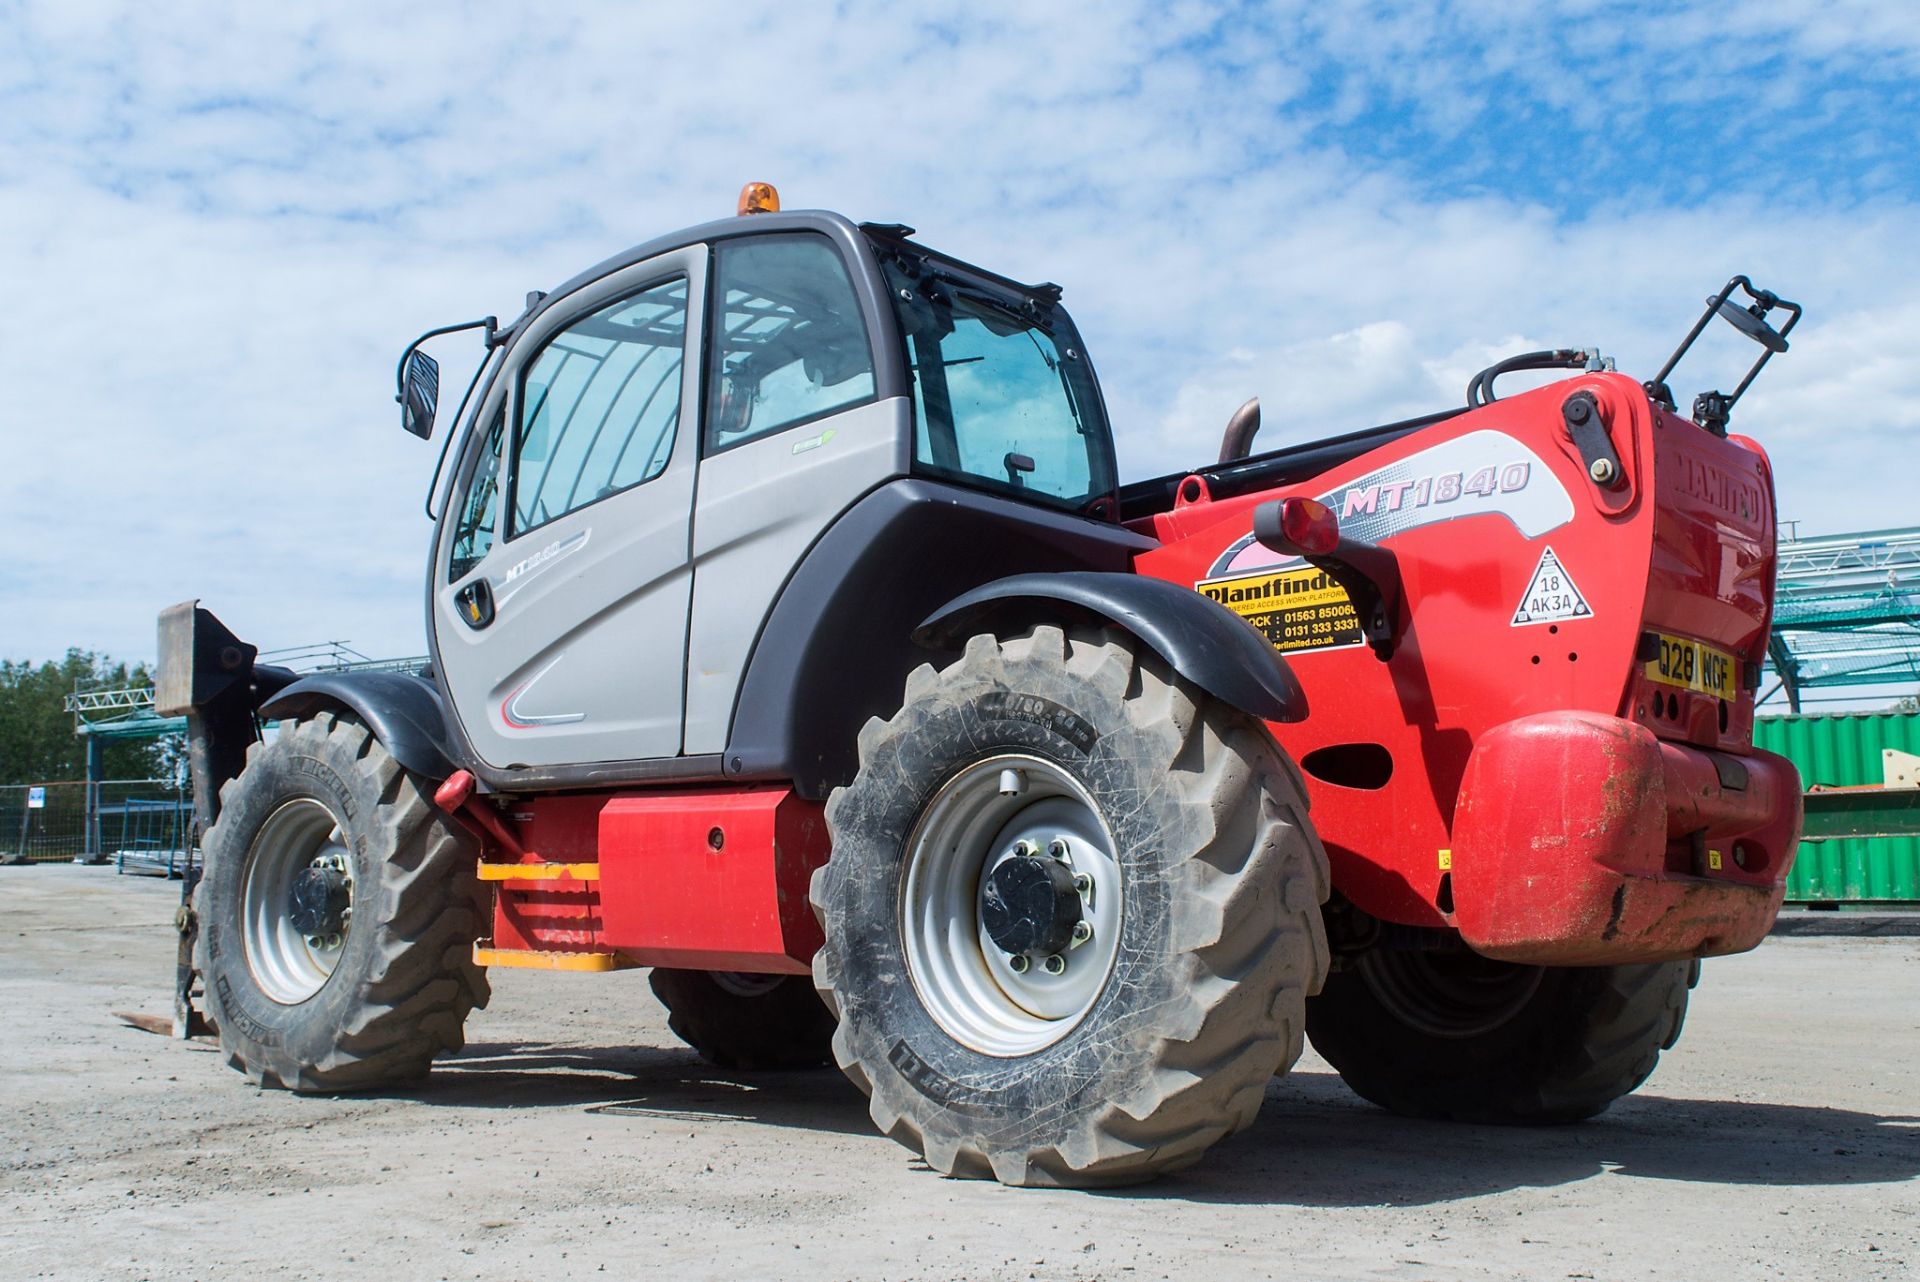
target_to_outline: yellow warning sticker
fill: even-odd
[[[1708,854],[1708,866],[1711,871],[1721,871],[1723,866],[1722,851],[1709,849]]]
[[[1195,586],[1198,591],[1247,619],[1282,653],[1359,646],[1364,640],[1358,615],[1346,591],[1319,568],[1304,566],[1199,581]]]
[[[1443,848],[1438,850],[1438,870],[1447,871],[1452,868],[1452,853],[1450,849]]]

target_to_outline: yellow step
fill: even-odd
[[[618,953],[504,949],[476,943],[473,950],[475,964],[485,967],[508,967],[581,972],[602,972],[631,967],[635,964]]]
[[[478,866],[478,878],[483,881],[537,881],[567,879],[579,881],[599,881],[601,866],[597,863],[555,863],[509,864],[481,862]]]

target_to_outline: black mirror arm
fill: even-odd
[[[1709,298],[1700,317],[1653,378],[1642,384],[1650,397],[1671,410],[1677,409],[1667,379],[1701,333],[1716,315],[1728,320],[1740,333],[1761,345],[1762,352],[1732,393],[1706,392],[1695,399],[1694,421],[1716,435],[1724,436],[1733,407],[1773,354],[1788,350],[1788,336],[1801,318],[1804,309],[1800,305],[1754,285],[1745,274],[1733,276],[1720,291]],[[1776,331],[1766,322],[1766,315],[1775,308],[1788,313],[1788,321]],[[1744,309],[1733,299],[1737,289],[1754,301]]]
[[[404,403],[407,370],[409,361],[417,349],[428,340],[447,334],[478,328],[483,329],[486,348],[490,351],[504,340],[495,316],[489,315],[479,320],[440,327],[424,332],[409,344],[400,357],[396,371],[396,403]]]
[[[1390,660],[1398,643],[1402,584],[1397,558],[1392,550],[1342,534],[1331,553],[1312,553],[1289,540],[1280,527],[1281,503],[1275,500],[1255,508],[1253,527],[1256,540],[1263,546],[1282,555],[1297,556],[1325,573],[1348,593],[1358,615],[1362,632],[1378,659]]]

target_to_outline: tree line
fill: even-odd
[[[127,664],[97,653],[73,648],[61,660],[40,662],[0,660],[0,785],[38,784],[86,778],[86,739],[74,733],[74,717],[63,708],[66,696],[74,691],[146,686],[152,683],[151,668],[145,663]],[[176,738],[108,741],[104,751],[105,778],[121,779],[171,777],[180,749]]]

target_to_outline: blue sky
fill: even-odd
[[[633,6],[106,5],[0,2],[0,278],[12,296],[0,338],[0,655],[37,659],[76,644],[144,658],[159,607],[195,594],[265,646],[339,638],[377,655],[420,651],[428,448],[397,430],[391,362],[419,329],[488,312],[515,314],[523,294],[663,230],[723,214],[746,178],[776,181],[790,203],[915,224],[930,242],[1019,276],[1060,281],[1104,379],[1129,477],[1205,459],[1235,404],[1262,395],[1271,445],[1457,403],[1473,368],[1528,346],[1600,346],[1633,372],[1651,373],[1711,290],[1736,270],[1807,304],[1808,320],[1742,406],[1738,424],[1774,451],[1784,513],[1810,531],[1917,524],[1920,316],[1920,16],[1899,3],[1337,5],[1026,4]],[[1747,353],[1731,340],[1709,347],[1675,390],[1731,383]]]

